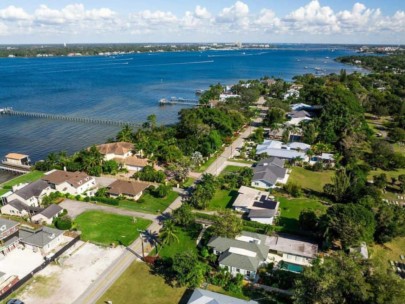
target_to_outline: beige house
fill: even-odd
[[[47,173],[46,173],[42,180],[46,181],[50,186],[53,189],[62,193],[68,193],[72,195],[80,195],[96,187],[96,180],[92,177],[88,175],[84,172],[70,172],[58,170],[53,170]]]
[[[124,159],[133,155],[132,151],[134,150],[134,146],[132,143],[124,142],[112,142],[114,143],[109,143],[98,145],[96,147],[100,153],[104,156],[104,160],[110,160],[118,158],[119,159]]]
[[[148,165],[148,159],[139,158],[136,156],[129,156],[129,157],[122,159],[124,158],[114,158],[115,161],[120,164],[129,171],[137,171],[135,172],[142,170],[144,167]]]
[[[149,184],[147,183],[135,181],[129,181],[117,180],[107,187],[109,188],[108,189],[107,193],[108,193],[110,197],[115,198],[121,196],[123,196],[130,199],[137,200],[142,196],[144,190],[149,187]]]
[[[16,153],[10,153],[6,155],[4,161],[3,159],[3,163],[8,165],[22,167],[29,167],[30,165],[30,160],[28,155]]]

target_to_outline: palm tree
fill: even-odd
[[[162,244],[164,245],[172,243],[174,241],[180,242],[178,237],[176,234],[176,228],[173,221],[171,220],[167,220],[164,222],[164,226],[161,233],[160,237],[162,240]]]
[[[132,142],[132,134],[133,130],[132,129],[129,125],[125,125],[119,132],[116,137],[116,138],[118,141],[127,142]]]

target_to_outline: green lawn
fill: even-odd
[[[405,237],[398,237],[391,241],[382,245],[376,244],[368,247],[369,251],[370,257],[381,269],[390,269],[391,267],[389,263],[390,260],[395,261],[400,261],[400,255],[405,255]]]
[[[277,199],[280,203],[279,209],[280,215],[278,221],[278,225],[285,229],[289,231],[295,231],[299,230],[299,225],[298,221],[301,211],[305,209],[309,209],[315,211],[318,215],[325,214],[327,207],[321,204],[318,200],[314,199],[304,198],[300,198],[288,199],[284,197],[277,197]]]
[[[145,212],[146,213],[157,214],[162,212],[167,209],[167,207],[180,195],[176,192],[170,191],[168,195],[164,198],[157,198],[149,194],[144,194],[139,201],[125,200],[120,200],[118,207],[135,211]]]
[[[194,183],[196,179],[194,178],[188,177],[183,184],[182,187],[185,189],[189,187],[194,184]]]
[[[332,176],[334,176],[334,171],[332,170],[315,172],[301,167],[294,167],[290,175],[289,181],[299,184],[304,189],[313,191],[318,192],[323,192],[323,186],[331,181]]]
[[[22,183],[27,183],[35,181],[41,178],[44,174],[43,172],[37,171],[33,171],[26,174],[22,175],[21,175],[17,177],[2,184],[2,188],[7,189],[11,189],[12,187],[13,186]]]
[[[190,228],[186,229],[178,228],[176,234],[179,240],[178,242],[175,241],[172,243],[164,246],[159,249],[159,256],[164,257],[174,257],[178,253],[190,250],[197,253],[196,242],[197,238],[201,229],[201,225],[195,225],[195,227]],[[155,251],[152,252],[155,254]]]
[[[243,167],[231,165],[229,165],[225,167],[220,174],[220,176],[222,176],[229,173],[234,173],[239,171],[244,168]]]
[[[0,189],[0,196],[4,194],[10,190],[7,189]]]
[[[378,175],[382,173],[385,173],[387,176],[389,183],[392,176],[393,177],[397,178],[399,175],[404,174],[405,174],[405,169],[400,169],[391,171],[387,171],[380,169],[376,169],[378,170],[371,171],[369,172],[368,177],[369,180],[372,180],[374,175]]]
[[[161,304],[170,304],[179,303],[187,288],[177,288],[169,286],[161,276],[152,275],[147,264],[138,262],[133,262],[121,276],[107,291],[97,302],[97,304],[103,304],[107,301],[112,301],[112,303],[138,303]]]
[[[113,214],[96,211],[88,211],[79,215],[75,220],[75,224],[77,225],[77,229],[82,232],[81,237],[82,240],[97,243],[95,244],[109,245],[113,243],[117,244],[121,243],[126,246],[132,243],[139,235],[138,229],[144,230],[151,224],[150,220],[138,218],[134,221],[133,217]]]
[[[210,210],[216,210],[228,208],[231,208],[234,201],[238,195],[238,191],[236,190],[225,190],[217,189],[212,200],[210,201],[207,209]]]

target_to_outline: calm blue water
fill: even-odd
[[[327,46],[319,47],[307,47],[299,46],[273,50],[220,51],[137,54],[112,57],[38,58],[8,58],[0,59],[0,108],[10,106],[16,110],[41,112],[143,122],[149,114],[155,113],[162,124],[175,122],[180,106],[158,107],[159,98],[175,96],[194,98],[195,89],[203,89],[214,83],[231,84],[241,79],[255,79],[266,75],[280,77],[290,81],[295,75],[313,72],[315,67],[325,68],[327,73],[338,72],[342,67],[352,72],[355,68],[334,62],[332,58],[353,53],[345,49],[337,49],[333,53]],[[119,127],[16,117],[0,116],[0,157],[10,152],[17,152],[29,154],[33,160],[43,159],[50,151],[66,150],[70,153],[92,144],[103,142],[117,133]]]

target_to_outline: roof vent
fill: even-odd
[[[6,229],[6,225],[2,225],[0,228],[0,231],[5,231]]]
[[[54,239],[55,238],[55,234],[53,232],[49,237],[50,239]]]

